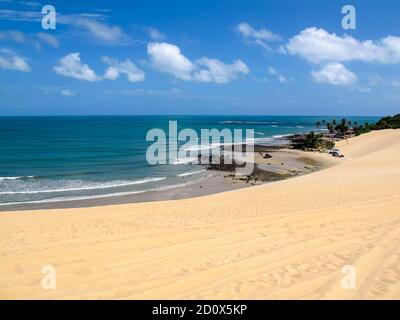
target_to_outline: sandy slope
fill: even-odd
[[[341,164],[313,174],[271,184],[194,199],[90,208],[0,213],[0,298],[217,298],[275,299],[288,298],[359,298],[363,299],[400,298],[400,131],[386,130],[364,135],[341,143],[346,158]],[[57,290],[45,292],[40,285],[42,265],[53,264],[57,271]],[[354,265],[356,269],[356,290],[346,290],[340,285],[344,274],[340,271],[344,265]]]

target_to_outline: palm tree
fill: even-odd
[[[329,133],[333,134],[335,131],[333,124],[332,124],[329,122],[327,122],[326,125],[329,132]]]
[[[320,127],[320,123],[321,125],[320,121],[317,121],[316,124],[315,124],[317,129],[321,128]]]
[[[347,123],[346,119],[342,119],[340,124],[339,124],[334,128],[338,131],[339,131],[346,140],[347,145],[348,144],[348,140],[346,134],[349,128],[347,124]]]

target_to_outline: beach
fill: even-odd
[[[380,130],[338,142],[337,146],[345,156],[336,164],[319,171],[285,180],[206,196],[177,200],[98,206],[94,207],[0,212],[0,299],[400,299],[400,130]],[[56,269],[56,289],[46,291],[41,287],[42,267],[50,264]],[[343,288],[342,283],[344,266],[352,266],[357,274],[355,288]]]
[[[9,117],[0,117],[0,127],[3,135],[0,141],[0,211],[100,206],[101,205],[188,198],[228,191],[240,187],[238,183],[221,183],[220,175],[207,171],[207,164],[200,165],[193,162],[198,154],[223,147],[228,141],[222,141],[220,136],[212,138],[216,141],[202,142],[199,138],[203,129],[229,130],[231,135],[235,129],[241,130],[243,134],[249,130],[254,130],[254,136],[243,137],[242,146],[248,143],[274,147],[287,143],[290,135],[313,131],[326,132],[326,128],[316,128],[316,122],[322,121],[320,116],[228,116],[135,116]],[[170,125],[177,124],[179,131],[189,129],[194,134],[193,145],[187,146],[184,141],[177,141],[177,145],[187,154],[174,154],[169,148],[159,154],[164,160],[159,163],[150,163],[147,158],[147,152],[155,142],[146,140],[146,134],[156,127],[169,134]],[[302,161],[290,161],[295,155],[291,152],[280,155],[274,151],[274,158],[261,165],[267,170],[278,172],[286,166],[298,168]],[[362,123],[378,121],[377,117],[350,117],[351,121]],[[178,140],[177,133],[159,140],[167,146],[170,140]],[[323,117],[328,121],[334,117]]]
[[[255,147],[258,151],[253,153],[255,158],[251,157],[250,158],[258,169],[258,176],[243,177],[234,175],[232,172],[221,170],[213,170],[211,166],[205,165],[186,165],[187,169],[189,173],[181,175],[175,185],[167,186],[151,189],[147,191],[134,193],[127,192],[127,195],[96,197],[80,200],[48,201],[44,201],[21,203],[17,203],[10,205],[0,205],[0,212],[5,211],[34,210],[69,208],[78,208],[99,206],[159,201],[185,199],[220,193],[290,178],[326,168],[341,162],[339,159],[325,153],[311,152],[306,153],[300,150],[289,149],[287,145],[288,141],[282,141],[280,146],[256,145]],[[263,158],[267,153],[271,158]],[[193,175],[196,179],[190,179]]]

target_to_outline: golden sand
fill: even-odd
[[[400,130],[386,130],[374,132],[338,143],[345,156],[340,164],[318,172],[284,181],[193,199],[76,209],[64,209],[0,213],[0,298],[47,299],[96,299],[100,298],[119,299],[310,299],[363,299],[400,298]],[[43,265],[53,265],[56,269],[56,290],[45,290],[40,286]],[[344,265],[354,266],[356,273],[356,289],[345,289],[342,285]]]

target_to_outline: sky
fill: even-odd
[[[345,115],[376,116],[400,113],[400,2],[387,0],[335,1],[286,1],[282,0],[248,1],[203,0],[191,1],[80,1],[70,0],[41,2],[12,0],[0,0],[0,115],[192,115]],[[41,8],[45,5],[52,5],[56,11],[55,29],[43,29]],[[344,29],[342,7],[350,3],[356,10],[355,29]]]

